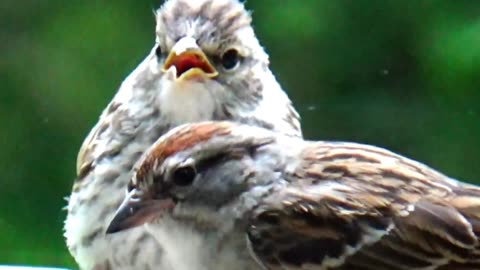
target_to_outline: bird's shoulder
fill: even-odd
[[[144,138],[138,138],[141,144],[144,139],[146,144],[156,139],[163,132],[169,128],[162,125],[150,123],[152,118],[147,115],[142,115],[131,110],[131,104],[126,104],[113,100],[103,112],[95,125],[84,140],[78,153],[76,166],[77,174],[77,182],[82,180],[94,169],[96,165],[101,159],[110,157],[113,158],[119,154],[131,141],[134,138],[138,137],[139,132],[143,129],[152,129],[145,132],[147,136],[152,136],[151,141]]]

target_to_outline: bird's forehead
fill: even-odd
[[[209,140],[214,137],[228,135],[232,133],[232,124],[227,122],[205,122],[207,123],[188,124],[175,129],[164,135],[164,137],[154,144],[140,163],[140,166],[137,171],[137,178],[140,179],[144,178],[147,174],[157,164],[161,163],[170,156],[188,149],[198,144]]]
[[[187,35],[194,37],[200,43],[219,42],[223,40],[231,38],[237,30],[250,26],[251,20],[250,14],[246,11],[244,5],[237,0],[169,0],[156,12],[157,28],[157,35],[161,42],[171,47],[178,39]]]

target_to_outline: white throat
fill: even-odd
[[[214,81],[206,79],[202,81],[184,80],[177,80],[168,75],[162,77],[162,87],[157,101],[163,117],[173,124],[179,124],[203,121],[212,119],[216,108],[217,102],[215,99],[215,91],[217,94],[223,90],[221,85]]]
[[[215,233],[202,233],[188,225],[173,220],[169,218],[164,218],[156,224],[146,224],[144,228],[150,233],[153,238],[163,247],[165,252],[163,262],[161,269],[190,270],[240,270],[249,269],[253,270],[260,269],[248,252],[246,245],[247,241],[244,234],[240,234],[233,232],[224,241],[220,240]]]

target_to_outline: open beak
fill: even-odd
[[[190,37],[184,37],[178,41],[172,49],[165,62],[162,71],[165,72],[173,66],[176,68],[176,80],[186,80],[196,78],[214,78],[218,76],[218,72],[209,61],[206,55],[199,47],[194,39]]]
[[[109,225],[106,232],[108,234],[114,233],[142,225],[150,222],[170,211],[176,206],[172,199],[166,199],[158,200],[147,198],[141,195],[139,196],[135,189],[131,191],[123,201]]]

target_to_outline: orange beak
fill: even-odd
[[[185,37],[177,42],[168,56],[162,70],[165,72],[173,66],[176,68],[176,80],[186,80],[196,78],[214,78],[218,76],[218,72],[209,61],[205,54],[198,46],[195,40],[189,37]]]

